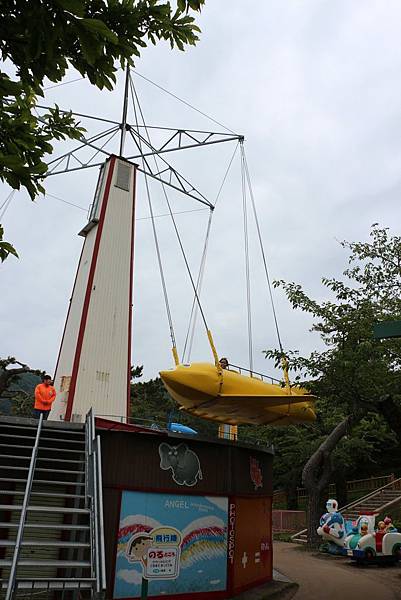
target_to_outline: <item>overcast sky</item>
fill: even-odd
[[[171,51],[165,43],[145,50],[137,65],[137,70],[247,138],[245,145],[272,278],[300,282],[313,297],[324,298],[321,276],[339,276],[348,258],[337,240],[366,240],[372,222],[391,227],[392,234],[400,234],[401,122],[401,4],[395,1],[251,0],[208,0],[199,21],[202,31],[200,43],[186,52]],[[25,192],[18,192],[3,219],[7,238],[17,247],[21,260],[10,258],[0,268],[0,356],[12,355],[36,368],[53,373],[82,241],[77,234],[86,221],[86,212],[47,196],[32,204]],[[206,315],[220,355],[228,356],[231,362],[248,366],[240,166],[237,155],[214,216],[203,294]],[[144,364],[145,379],[156,376],[158,370],[172,366],[169,336],[155,254],[143,183],[138,187],[134,285],[133,364]],[[160,217],[157,222],[179,349],[182,353],[192,298],[187,277],[169,219]],[[230,143],[166,157],[213,202],[235,145]],[[137,87],[147,124],[218,131],[223,129],[136,77]],[[251,233],[252,289],[255,369],[272,372],[261,351],[277,346],[254,228]],[[48,90],[45,102],[118,120],[121,114],[122,75],[115,93],[99,92],[84,80]],[[281,292],[274,292],[284,347],[307,353],[320,345],[316,334],[308,332],[312,321],[305,315],[293,311]],[[98,172],[94,169],[46,179],[47,192],[87,209],[92,200]],[[177,214],[177,220],[194,272],[199,264],[208,211]],[[202,329],[198,327],[192,355],[193,360],[211,359]],[[170,195],[175,212],[199,208],[196,202],[177,193]],[[152,184],[152,199],[156,215],[167,212],[160,189]],[[84,121],[90,134],[102,128]],[[0,205],[10,191],[2,184]],[[78,77],[72,70],[65,80]]]

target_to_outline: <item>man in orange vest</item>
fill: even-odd
[[[35,401],[33,413],[34,418],[39,419],[41,413],[43,415],[43,419],[47,421],[51,408],[52,404],[56,397],[56,391],[52,384],[52,378],[48,375],[43,376],[43,383],[37,385],[35,389]]]

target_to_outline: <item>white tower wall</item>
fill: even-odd
[[[81,232],[85,239],[70,303],[55,374],[56,400],[53,405],[50,419],[82,421],[92,406],[95,413],[117,420],[127,416],[129,397],[131,346],[132,268],[136,166],[113,156],[102,167],[89,222]]]

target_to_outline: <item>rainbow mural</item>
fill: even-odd
[[[164,529],[173,528],[180,533],[178,575],[169,579],[149,579],[149,596],[178,594],[182,593],[220,591],[226,589],[227,569],[227,524],[228,502],[227,498],[170,495],[164,494],[151,494],[140,492],[123,492],[119,529],[118,534],[114,598],[139,598],[142,578],[146,571],[147,559],[131,561],[129,554],[129,544],[132,539],[144,537],[153,539],[153,545],[157,546],[155,533]]]

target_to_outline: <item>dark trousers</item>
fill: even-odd
[[[37,419],[39,419],[41,414],[43,415],[43,420],[47,420],[50,412],[50,408],[49,410],[45,410],[33,408],[33,417]]]

